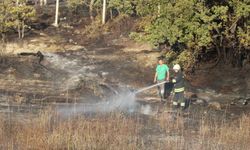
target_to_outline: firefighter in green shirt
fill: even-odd
[[[174,85],[174,96],[173,105],[174,107],[178,107],[179,103],[183,110],[185,108],[185,104],[184,91],[185,90],[184,87],[184,76],[182,72],[181,73],[181,68],[179,64],[175,64],[177,65],[174,65],[173,69],[175,73],[175,75],[173,79],[172,78],[172,82]]]
[[[157,83],[155,82],[159,83],[167,81],[169,81],[169,69],[167,65],[163,63],[163,62],[162,58],[160,58],[158,63],[159,63],[156,68],[156,72],[154,78],[154,83]],[[160,94],[161,100],[162,101],[163,101],[165,92],[165,84],[162,84],[158,86],[159,96]]]

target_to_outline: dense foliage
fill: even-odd
[[[112,19],[118,15],[123,14],[135,16],[138,21],[138,25],[137,32],[131,33],[131,38],[143,41],[147,41],[157,46],[163,44],[170,48],[166,55],[169,61],[183,65],[185,69],[192,69],[201,59],[215,57],[216,63],[222,60],[226,63],[232,64],[236,66],[242,66],[244,60],[250,60],[249,52],[250,46],[250,0],[107,0],[107,18]],[[23,37],[23,31],[27,23],[35,14],[35,6],[26,6],[25,3],[17,4],[9,0],[0,1],[0,30],[3,40],[6,33],[10,30],[14,28],[19,31],[19,38]],[[96,17],[101,17],[103,1],[101,0],[67,0],[67,5],[69,10],[77,15],[82,8],[89,10],[89,15],[92,20]]]
[[[157,46],[163,44],[171,48],[166,55],[169,60],[174,60],[173,63],[179,63],[184,66],[185,69],[191,69],[202,59],[213,56],[217,63],[221,60],[226,63],[230,63],[236,66],[241,66],[244,59],[249,56],[250,40],[250,0],[130,0],[108,0],[107,8],[111,13],[111,18],[114,11],[118,14],[126,14],[136,16],[140,19],[137,32],[131,33],[131,38],[143,41],[147,41]],[[93,5],[97,14],[101,14],[102,4],[102,0],[85,0],[86,3]],[[76,0],[67,0],[71,2]]]
[[[2,38],[3,42],[4,41],[6,33],[14,29],[15,30],[18,32],[19,36],[19,38],[23,38],[24,36],[24,31],[27,26],[26,23],[30,21],[35,15],[35,9],[31,6],[26,6],[26,4],[24,3],[14,3],[13,1],[7,0],[3,0],[5,1],[0,1],[0,31]]]
[[[211,0],[139,0],[137,3],[137,11],[139,16],[145,18],[141,27],[141,32],[132,34],[132,37],[142,40],[146,40],[156,45],[162,43],[172,47],[172,50],[167,55],[176,57],[176,61],[182,64],[186,68],[192,68],[201,56],[209,52],[217,51],[218,60],[220,60],[237,65],[241,65],[243,59],[249,55],[250,41],[250,0],[229,0],[225,1]]]

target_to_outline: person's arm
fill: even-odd
[[[170,74],[168,69],[167,74],[166,82],[167,81],[169,81],[169,78]]]
[[[172,82],[175,84],[181,81],[182,79],[182,74],[178,73],[173,79]]]
[[[157,76],[157,72],[156,71],[154,78],[154,83],[156,83]]]

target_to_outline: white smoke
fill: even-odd
[[[150,115],[152,113],[152,109],[150,105],[147,104],[147,105],[141,107],[141,113],[146,115]]]
[[[65,76],[67,73],[67,75],[63,81],[60,81],[61,85],[64,89],[65,90],[74,89],[77,87],[81,80],[87,77],[97,77],[97,75],[93,73],[91,73],[91,70],[95,69],[95,66],[91,65],[85,65],[82,63],[81,63],[79,59],[69,59],[65,57],[56,54],[50,53],[44,53],[45,57],[46,55],[46,60],[49,64],[49,67],[61,70],[65,72]]]
[[[78,114],[84,113],[82,114],[95,113],[107,113],[117,111],[133,112],[137,109],[138,105],[138,104],[135,99],[135,95],[132,93],[121,93],[123,94],[116,95],[110,98],[109,100],[96,103],[86,104],[87,103],[69,104],[62,106],[58,106],[57,108],[57,112],[66,116]]]
[[[150,105],[143,106],[139,104],[135,99],[135,94],[127,91],[117,94],[104,101],[99,102],[95,103],[78,103],[56,104],[56,109],[59,114],[66,116],[70,116],[78,114],[99,113],[107,113],[117,111],[133,112],[140,111],[140,113],[147,115],[152,112]],[[63,90],[74,89],[82,82],[80,81],[89,77],[95,78],[98,76],[90,72],[96,67],[86,63],[86,65],[78,59],[70,59],[56,54],[50,53],[43,53],[47,56],[46,59],[50,66],[49,67],[64,71],[66,75],[62,82],[61,80],[59,85],[65,89]],[[91,100],[88,101],[91,102]]]

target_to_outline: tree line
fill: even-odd
[[[216,64],[220,61],[232,64],[236,66],[241,66],[244,59],[249,59],[250,37],[250,0],[66,0],[69,9],[76,13],[84,6],[88,8],[91,20],[101,16],[103,25],[108,19],[112,20],[114,16],[123,15],[131,16],[138,20],[138,26],[137,31],[130,34],[130,37],[136,40],[149,42],[154,45],[165,45],[172,49],[166,53],[166,57],[174,63],[179,63],[183,65],[185,69],[192,69],[200,60],[210,56],[217,58]],[[25,2],[22,3],[5,0],[0,2],[0,31],[3,38],[10,28],[18,29],[19,37],[23,37],[22,31],[26,26],[26,22],[30,21],[35,14],[34,6],[27,6]]]
[[[144,40],[149,41],[154,44],[164,43],[173,49],[167,54],[170,58],[174,57],[175,62],[182,64],[187,69],[192,69],[196,63],[199,63],[199,59],[203,57],[207,57],[207,54],[216,53],[214,56],[218,58],[216,62],[223,61],[237,66],[241,66],[243,60],[249,58],[250,38],[250,0],[146,0],[139,0],[137,4],[137,11],[139,16],[144,18],[143,25],[140,32],[135,33],[132,36],[140,40]]]

